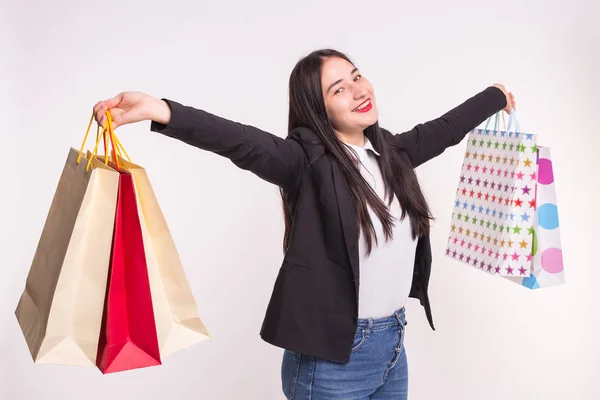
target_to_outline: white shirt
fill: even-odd
[[[388,316],[398,309],[405,306],[407,301],[412,282],[417,241],[412,239],[410,219],[407,214],[404,220],[400,222],[401,209],[396,196],[390,207],[390,213],[394,219],[393,237],[390,241],[386,241],[380,220],[369,206],[369,212],[377,236],[378,244],[373,241],[371,255],[366,255],[367,245],[362,229],[359,238],[359,262],[360,266],[359,293],[359,318],[378,318]],[[365,137],[364,147],[346,144],[358,153],[360,160],[359,166],[361,174],[387,206],[388,201],[384,199],[384,185],[377,159],[380,155],[373,147],[370,141]]]

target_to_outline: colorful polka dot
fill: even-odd
[[[555,274],[563,271],[563,262],[562,253],[561,249],[557,248],[548,248],[542,252],[541,259],[542,268],[549,273]]]
[[[538,222],[541,227],[549,230],[556,229],[559,225],[558,212],[556,204],[546,203],[541,205],[538,209]]]
[[[523,278],[522,285],[523,286],[524,286],[531,289],[536,289],[540,288],[539,284],[535,276],[533,275],[528,276],[530,277]]]
[[[552,163],[548,158],[539,158],[538,182],[541,184],[548,185],[554,182]]]

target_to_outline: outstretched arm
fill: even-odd
[[[515,105],[511,94],[507,93],[502,85],[498,84],[487,88],[446,113],[438,118],[418,125],[409,131],[393,135],[392,140],[395,146],[405,149],[414,169],[444,152],[446,148],[458,144],[469,132],[495,113],[503,109],[508,110]]]
[[[123,92],[111,99],[99,102],[94,108],[96,119],[100,125],[104,125],[106,120],[105,112],[110,110],[114,127],[151,119],[151,130],[179,140],[204,150],[210,151],[230,159],[236,166],[249,171],[269,182],[284,188],[295,183],[304,168],[306,156],[302,147],[296,141],[279,137],[251,126],[235,122],[189,106],[167,99],[161,99],[139,92]]]
[[[303,170],[305,162],[305,153],[299,144],[295,141],[282,138],[254,127],[229,120],[199,109],[184,105],[168,99],[162,99],[169,107],[171,111],[170,118],[167,124],[152,120],[151,130],[177,139],[194,146],[220,155],[229,159],[238,167],[249,171],[263,179],[284,188],[289,184],[294,183]]]

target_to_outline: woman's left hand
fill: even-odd
[[[512,92],[508,92],[504,86],[504,85],[497,83],[493,85],[493,86],[498,88],[502,90],[506,97],[507,106],[503,109],[506,113],[510,114],[511,110],[511,109],[515,111],[516,111],[516,103],[513,96]]]

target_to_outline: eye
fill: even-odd
[[[363,75],[359,74],[353,79],[356,81],[361,79]],[[344,87],[341,87],[337,89],[334,93],[334,95],[338,94],[343,88]]]

